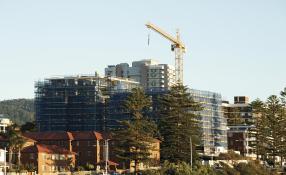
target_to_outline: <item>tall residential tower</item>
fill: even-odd
[[[175,84],[175,70],[173,66],[166,64],[160,64],[157,62],[151,59],[147,59],[147,60],[136,61],[132,62],[132,67],[131,65],[130,67],[128,63],[122,63],[115,65],[110,65],[106,68],[105,69],[105,76],[118,77],[129,78],[135,81],[139,82],[144,89],[159,89],[157,88],[164,89],[168,89],[173,85]]]

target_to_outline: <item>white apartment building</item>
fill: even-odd
[[[106,68],[105,69],[105,74],[106,76],[117,77],[122,77],[131,79],[140,83],[145,89],[162,88],[167,89],[171,87],[171,86],[175,84],[175,70],[173,66],[166,64],[160,64],[156,61],[151,59],[145,59],[147,60],[136,61],[132,62],[132,66],[130,67],[128,63],[122,63],[115,65],[110,65]]]
[[[12,125],[12,121],[11,120],[7,118],[3,118],[3,115],[0,114],[0,133],[5,133],[6,132],[6,128],[11,125]]]

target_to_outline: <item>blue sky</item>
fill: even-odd
[[[206,0],[198,1],[190,0],[180,1],[162,0],[126,1],[122,0],[114,1],[108,0],[102,1],[86,0],[82,1],[68,0],[0,0],[0,100],[16,98],[34,98],[34,81],[55,75],[86,74],[91,74],[96,71],[102,74],[106,65],[149,58],[153,58],[162,63],[174,64],[174,54],[170,49],[170,43],[159,35],[151,31],[150,46],[147,45],[147,36],[149,32],[144,25],[149,20],[173,35],[178,27],[180,30],[182,39],[188,48],[184,60],[184,83],[193,88],[218,92],[225,98],[232,101],[233,95],[246,95],[253,99],[258,97],[264,99],[271,94],[278,94],[286,85],[286,1],[282,0],[239,0]]]

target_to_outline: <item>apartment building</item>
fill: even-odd
[[[68,150],[64,148],[54,145],[50,145],[34,144],[36,145],[29,146],[24,148],[21,152],[21,161],[23,165],[28,166],[34,166],[39,174],[43,175],[55,172],[62,171],[70,171],[75,165],[75,153]]]
[[[139,83],[128,79],[112,77],[113,78],[102,77],[95,75],[77,75],[79,76],[74,76],[52,77],[35,83],[35,110],[37,127],[39,131],[100,131],[104,130],[104,121],[105,101],[109,94],[119,91],[127,91],[139,86]]]
[[[198,148],[200,151],[202,156],[209,157],[214,156],[218,156],[222,152],[227,152],[227,122],[225,117],[223,115],[221,94],[217,93],[192,89],[189,92],[194,101],[201,103],[204,109],[198,113],[200,116],[199,122],[202,130],[203,135],[202,140],[202,144]],[[130,120],[130,114],[124,109],[122,105],[124,101],[128,97],[129,93],[127,92],[119,92],[121,93],[116,93],[110,96],[107,110],[106,121],[106,128],[110,130],[115,129],[121,127],[120,122],[118,121],[126,120]],[[159,89],[150,89],[145,92],[152,100],[152,109],[149,114],[156,123],[158,120],[158,115],[156,115],[156,110],[158,107],[158,97],[168,92],[167,90]]]
[[[256,140],[253,133],[253,129],[255,128],[254,121],[254,119],[252,115],[252,109],[249,102],[249,98],[245,96],[235,96],[234,99],[234,103],[232,104],[227,101],[222,102],[222,106],[225,118],[227,118],[228,127],[229,129],[227,133],[228,141],[228,149],[236,151],[239,151],[241,155],[255,159],[256,158],[255,149],[254,145]]]
[[[173,66],[166,64],[160,64],[156,61],[151,59],[145,59],[147,60],[136,61],[132,62],[132,67],[131,65],[130,67],[128,63],[122,63],[115,65],[110,65],[106,68],[105,69],[105,76],[130,78],[135,81],[140,83],[141,86],[145,89],[152,89],[157,88],[164,89],[168,89],[173,85],[175,84],[175,70]]]
[[[200,90],[190,89],[190,93],[192,98],[197,102],[201,104],[204,110],[196,112],[200,117],[199,121],[202,131],[202,144],[198,148],[201,155],[207,159],[214,156],[218,156],[221,153],[227,152],[228,148],[227,143],[227,123],[226,119],[223,115],[222,106],[222,101],[221,94],[213,92]]]
[[[95,166],[96,168],[97,163],[100,162],[101,156],[100,158],[101,146],[101,142],[103,138],[101,134],[101,133],[96,132],[92,131],[75,131],[73,132],[32,132],[24,133],[23,136],[34,140],[38,143],[36,144],[49,145],[55,145],[69,151],[74,153],[75,155],[75,165],[78,166],[84,166],[87,164],[91,164]]]
[[[0,114],[0,133],[5,133],[7,128],[7,127],[13,124],[11,120],[8,118],[4,118],[4,115]]]

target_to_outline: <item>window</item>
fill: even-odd
[[[56,171],[56,167],[54,166],[52,166],[51,169],[52,171]]]
[[[52,160],[59,160],[59,154],[52,154]]]
[[[60,160],[65,160],[65,155],[61,154],[60,156]]]
[[[46,154],[43,153],[43,160],[46,160],[47,159]]]
[[[59,166],[59,171],[65,171],[65,168],[63,166]]]
[[[89,146],[93,146],[93,142],[92,141],[88,141],[87,145]]]
[[[46,166],[44,165],[42,165],[42,170],[45,171],[46,171]]]
[[[35,158],[34,153],[30,153],[29,157],[31,158],[29,159],[34,159]]]
[[[56,154],[56,160],[60,160],[60,155],[58,154]]]
[[[87,154],[88,157],[92,156],[91,155],[91,151],[88,151]]]

